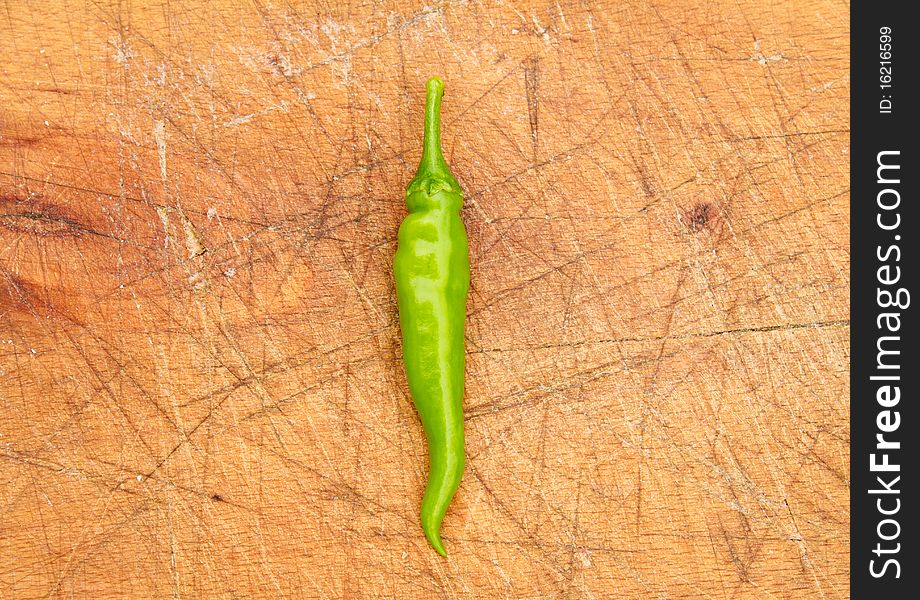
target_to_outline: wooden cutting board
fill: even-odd
[[[8,2],[0,17],[0,598],[282,598],[848,598],[848,247],[849,39],[847,5],[827,1],[591,2],[216,2]],[[391,266],[405,188],[420,155],[425,80],[436,73],[446,80],[443,135],[447,158],[463,187],[473,267],[468,323],[467,472],[443,527],[449,560],[427,547],[416,517],[427,469],[424,439],[403,378]]]

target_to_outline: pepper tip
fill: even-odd
[[[426,531],[426,537],[431,545],[435,550],[439,554],[444,557],[448,556],[442,540],[438,531],[430,532]]]
[[[447,553],[441,538],[440,529],[441,520],[443,517],[443,510],[438,517],[437,512],[426,511],[423,506],[421,518],[421,522],[425,537],[433,548],[442,556],[446,557]]]

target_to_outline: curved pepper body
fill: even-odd
[[[444,86],[440,79],[432,78],[427,85],[424,152],[416,175],[407,188],[406,199],[409,213],[400,227],[394,265],[405,369],[410,391],[428,440],[429,462],[429,479],[421,507],[421,523],[427,539],[439,553],[446,556],[440,534],[441,521],[459,485],[464,467],[464,428],[462,404],[464,392],[466,300],[469,286],[470,272],[467,236],[459,214],[463,201],[462,191],[443,159],[440,144],[440,104]]]

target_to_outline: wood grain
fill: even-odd
[[[5,2],[0,15],[0,569],[0,597],[611,598],[848,598],[849,8],[831,1],[591,2],[224,2],[59,2]],[[416,517],[427,471],[424,440],[401,369],[391,264],[405,187],[420,155],[424,80],[435,73],[445,77],[444,138],[449,162],[464,188],[473,267],[468,326],[468,472],[443,528],[450,558],[444,561],[427,547]]]

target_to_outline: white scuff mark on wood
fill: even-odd
[[[213,88],[214,82],[214,76],[217,71],[217,66],[212,63],[202,63],[197,65],[197,70],[194,75],[195,84],[209,88]]]
[[[242,125],[248,123],[253,119],[271,112],[281,110],[279,111],[288,112],[288,107],[287,102],[282,100],[279,104],[269,106],[260,111],[252,113],[224,122],[222,127],[230,127]]]
[[[189,219],[182,214],[182,223],[185,236],[185,245],[188,252],[188,258],[193,258],[205,253],[207,249],[201,241],[199,234]]]
[[[200,271],[196,270],[189,274],[188,278],[188,282],[193,291],[199,291],[207,287],[207,280]]]
[[[549,32],[549,28],[542,25],[536,15],[532,13],[531,17],[534,27],[535,32],[542,38],[544,42],[548,44],[552,41]]]
[[[333,71],[338,71],[342,80],[341,82],[343,86],[347,86],[351,81],[351,72],[352,64],[350,55],[342,57],[338,62],[330,63]]]
[[[147,72],[143,73],[144,82],[145,86],[155,85],[153,86],[165,87],[167,83],[167,78],[168,68],[166,64],[158,64],[156,68],[157,75],[154,77],[150,77]]]
[[[209,207],[206,214],[209,221],[210,221],[217,217],[217,211],[215,207]]]
[[[129,129],[124,127],[119,122],[118,128],[119,126],[118,133],[121,138],[137,146],[143,145],[135,138],[133,134]],[[110,113],[109,117],[114,117],[114,115]]]
[[[171,239],[169,216],[167,207],[157,206],[155,210],[160,218],[162,223],[165,237],[164,242],[164,247],[168,247],[170,243]]]
[[[157,148],[161,177],[164,187],[168,189],[167,164],[166,156],[167,146],[167,136],[164,121],[158,119],[154,121],[153,132],[154,138]]]
[[[762,40],[758,39],[754,43],[754,49],[755,53],[751,56],[751,60],[757,62],[762,65],[765,65],[769,62],[788,61],[782,54],[764,55],[761,50],[762,46]]]
[[[205,253],[208,249],[201,240],[200,236],[193,224],[181,211],[162,206],[157,206],[156,211],[161,220],[165,236],[164,247],[175,246],[176,238],[170,219],[170,212],[176,212],[182,227],[184,240],[184,246],[187,252],[187,258],[192,259]]]
[[[223,123],[224,127],[238,126],[247,123],[256,116],[256,113],[250,113],[250,114],[239,117]]]
[[[560,5],[558,1],[556,3],[556,8],[558,12],[561,22],[566,31],[570,31],[569,26],[567,22],[561,5]]]
[[[850,75],[846,75],[846,76],[830,81],[820,85],[810,87],[808,91],[813,93],[818,92],[822,92],[832,88],[839,83],[849,83],[850,79]]]
[[[108,40],[110,45],[114,48],[115,52],[112,58],[119,64],[127,67],[130,60],[134,58],[135,54],[128,41],[124,39],[111,38]]]
[[[285,54],[279,54],[277,60],[276,66],[285,77],[290,77],[301,74],[302,70],[298,68],[295,68],[289,56]]]
[[[199,256],[205,253],[207,249],[194,226],[181,207],[177,197],[175,211],[179,216],[184,236],[184,245],[189,259]],[[157,149],[161,176],[165,194],[169,196],[169,185],[167,167],[167,135],[164,121],[159,119],[154,121],[153,134]],[[158,206],[156,210],[162,221],[166,238],[165,242],[167,247],[174,238],[171,232],[169,217],[169,207]]]
[[[300,76],[304,73],[304,69],[296,64],[288,53],[282,51],[282,46],[276,43],[270,45],[268,50],[257,47],[236,47],[235,49],[239,63],[251,70],[258,71],[267,70],[280,77],[289,78]]]
[[[272,23],[273,32],[282,43],[271,43],[268,49],[247,47],[237,48],[238,57],[242,65],[254,70],[269,69],[279,76],[292,77],[321,66],[330,66],[341,79],[343,86],[353,82],[352,58],[357,51],[374,46],[386,36],[395,32],[410,31],[419,42],[423,41],[425,33],[412,27],[435,16],[443,16],[443,6],[426,6],[419,12],[407,18],[392,12],[387,20],[387,27],[385,31],[355,41],[356,28],[350,22],[342,23],[330,18],[305,26],[300,19],[287,18],[282,22]],[[302,45],[308,45],[320,55],[315,60],[305,59],[302,66],[294,63],[290,58],[308,55]],[[442,24],[442,33],[447,34],[446,27]]]

